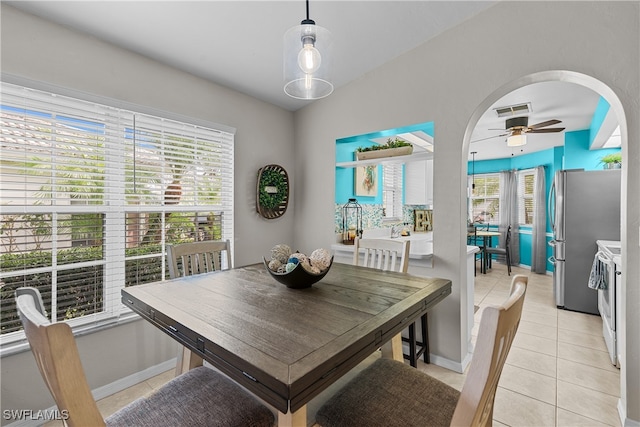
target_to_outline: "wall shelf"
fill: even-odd
[[[336,163],[336,168],[352,168],[371,165],[405,163],[433,159],[433,152],[423,151],[424,152],[414,153],[410,155],[381,158],[357,161],[343,162]]]

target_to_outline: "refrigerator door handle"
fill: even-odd
[[[555,231],[555,206],[553,203],[555,200],[555,180],[551,183],[551,187],[549,193],[547,206],[548,210],[548,217],[550,222],[551,228],[551,229]]]

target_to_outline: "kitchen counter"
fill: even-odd
[[[391,240],[410,240],[409,263],[412,265],[431,268],[432,262],[433,250],[432,233],[416,233],[409,236],[401,236]],[[337,243],[330,246],[334,254],[334,261],[346,263],[352,263],[354,250],[354,245],[346,245],[341,243]],[[392,239],[389,237],[381,236],[377,236],[373,233],[368,232],[368,238],[385,238]]]

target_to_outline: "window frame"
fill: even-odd
[[[229,154],[225,159],[223,191],[220,196],[224,199],[224,232],[223,239],[233,241],[233,165],[235,128],[138,105],[68,89],[3,73],[1,79],[2,93],[9,90],[38,91],[54,97],[65,97],[77,101],[81,105],[95,104],[113,111],[117,110],[176,122],[224,134],[225,153]],[[101,259],[86,263],[66,265],[62,268],[78,268],[78,265],[104,265],[103,300],[103,309],[99,312],[66,320],[75,333],[88,333],[137,319],[138,316],[120,302],[120,291],[125,285],[124,278],[126,258],[124,254],[125,241],[115,242],[105,238],[102,247],[103,255]],[[54,215],[63,211],[70,213],[104,213],[103,225],[105,237],[112,221],[122,221],[122,227],[126,228],[126,212],[141,212],[158,209],[158,206],[135,206],[126,204],[124,190],[121,189],[121,202],[106,199],[101,205],[67,205],[53,212],[49,206],[30,207],[29,212],[46,212]],[[123,154],[106,142],[104,146],[107,172],[105,172],[105,187],[112,180],[116,180],[118,174],[124,176],[125,167],[122,158]],[[8,333],[0,335],[0,356],[11,354],[21,351],[28,347],[23,330]],[[172,211],[194,212],[198,217],[198,213],[221,210],[219,205],[208,205],[202,206],[194,204],[174,207]],[[31,205],[27,202],[23,206],[16,205],[8,209],[4,205],[1,213],[9,215]],[[121,264],[115,271],[106,266]],[[165,254],[165,244],[163,240],[161,253]],[[54,322],[57,313],[50,313]],[[17,275],[21,272],[16,270],[9,273]],[[166,257],[161,255],[163,265]],[[49,269],[59,268],[52,265]],[[126,128],[126,123],[120,130]]]

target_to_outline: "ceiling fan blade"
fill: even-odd
[[[527,126],[531,129],[536,129],[561,123],[561,121],[559,120],[554,119],[550,120],[542,122],[529,126]]]
[[[505,134],[496,135],[479,139],[471,141],[471,143],[479,142],[482,141],[495,138],[507,136],[509,135],[509,133],[505,133]]]
[[[560,132],[566,129],[564,128],[545,128],[543,129],[531,129],[526,132],[527,133],[551,133]]]

